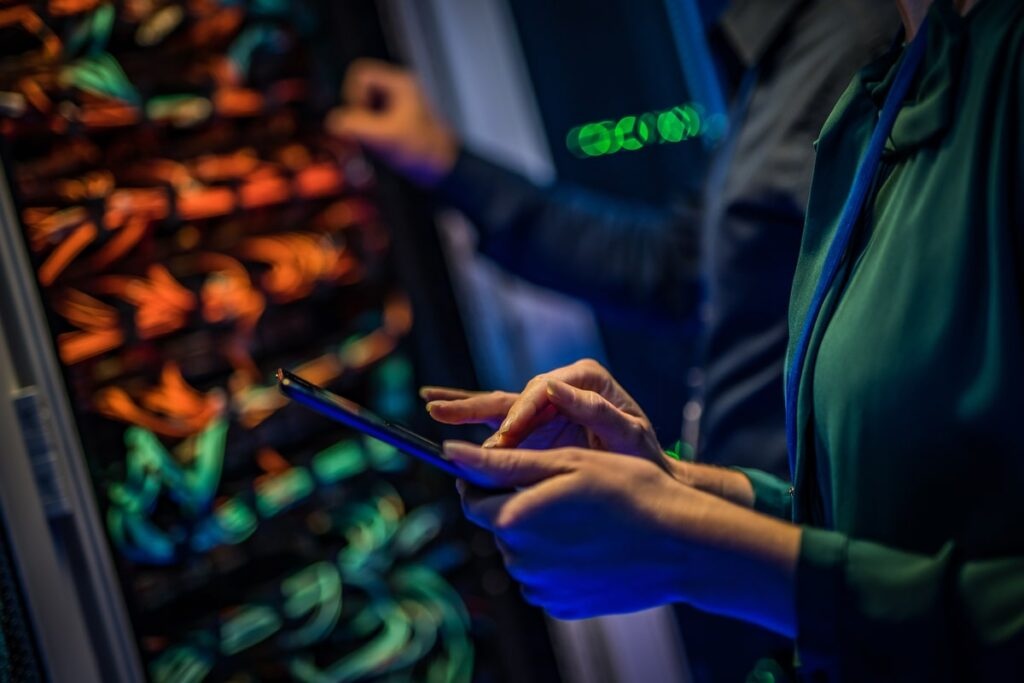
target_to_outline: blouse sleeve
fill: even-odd
[[[790,482],[760,470],[736,467],[735,470],[745,475],[751,483],[754,493],[754,503],[753,508],[757,511],[775,517],[786,520],[792,519],[792,490]]]
[[[1024,680],[1024,555],[965,561],[952,541],[934,555],[913,554],[870,542],[852,539],[841,533],[804,528],[796,579],[797,655],[802,669],[812,680],[823,674],[831,681],[981,681]]]

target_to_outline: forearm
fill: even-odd
[[[760,514],[717,497],[703,496],[700,504],[682,498],[671,514],[687,569],[680,573],[678,591],[674,598],[710,612],[743,619],[790,637],[796,633],[795,580],[802,532],[799,526]]]
[[[745,508],[753,508],[755,499],[754,490],[749,478],[739,471],[715,466],[695,463],[668,458],[671,471],[678,480],[692,487]]]

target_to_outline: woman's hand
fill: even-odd
[[[560,618],[582,618],[601,614],[629,612],[680,599],[713,612],[738,616],[786,634],[793,634],[793,575],[799,546],[800,528],[757,514],[680,483],[649,461],[608,453],[569,448],[542,452],[478,447],[449,441],[445,446],[446,456],[463,467],[471,469],[505,491],[486,491],[460,482],[466,514],[475,523],[494,532],[510,573],[522,583],[525,598]]]
[[[460,425],[465,424],[484,424],[494,430],[503,420],[520,395],[502,391],[476,392],[452,388],[427,386],[420,389],[420,396],[428,402],[426,408],[433,419],[446,424]],[[545,418],[522,442],[522,448],[545,449],[572,446],[587,446],[589,438],[584,428],[573,423],[550,406]]]
[[[447,424],[485,424],[498,431],[483,445],[532,449],[575,447],[639,456],[655,464],[683,483],[745,507],[752,507],[754,503],[753,487],[745,475],[733,470],[676,460],[665,456],[648,419],[634,399],[621,387],[604,367],[592,360],[582,360],[570,365],[535,377],[520,394],[505,392],[470,392],[459,389],[424,387],[420,393],[432,418]]]
[[[420,394],[429,401],[427,408],[434,419],[451,424],[484,423],[498,430],[484,445],[491,447],[547,448],[576,446],[641,456],[666,469],[668,464],[649,420],[637,403],[599,363],[589,359],[534,377],[519,395],[503,392],[472,393],[433,387],[425,388]]]

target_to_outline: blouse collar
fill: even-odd
[[[951,0],[935,0],[929,11],[927,45],[922,70],[895,121],[885,150],[888,155],[902,155],[933,142],[949,129],[954,118],[958,90],[961,85],[965,49],[970,39],[971,27],[978,22],[998,21],[1000,12],[1012,9],[1018,0],[980,0],[965,17],[961,15]],[[891,50],[875,62],[861,70],[858,76],[863,89],[880,112],[903,55],[903,45],[898,39]]]
[[[942,135],[951,126],[962,61],[966,21],[957,11],[952,0],[936,0],[929,11],[927,45],[921,71],[896,118],[886,148],[888,155],[901,155],[928,144]],[[891,86],[904,52],[901,36],[887,54],[861,71],[859,75],[863,89],[880,112]]]

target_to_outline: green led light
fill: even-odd
[[[649,131],[646,124],[634,116],[626,116],[616,124],[614,133],[615,139],[621,148],[630,151],[635,151],[641,149],[649,138]]]
[[[581,158],[585,156],[581,147],[579,139],[582,126],[578,126],[571,129],[566,136],[565,144],[568,150],[575,156]]]
[[[701,133],[701,117],[698,111],[693,107],[688,105],[681,107],[676,107],[671,111],[682,121],[685,132],[685,137],[695,137]]]
[[[660,136],[663,141],[669,143],[677,143],[682,141],[687,135],[687,130],[682,120],[673,109],[659,114],[657,118],[657,129]]]
[[[566,146],[570,153],[579,158],[591,158],[611,155],[623,151],[636,151],[658,144],[673,144],[704,136],[713,140],[720,139],[725,132],[723,122],[717,122],[713,130],[703,122],[699,106],[687,104],[662,111],[647,112],[639,115],[627,115],[615,121],[603,121],[584,124],[571,129],[566,137]]]
[[[610,122],[602,122],[588,124],[581,127],[579,135],[579,147],[585,156],[600,156],[611,152],[613,143],[613,137],[610,128],[613,124]]]

